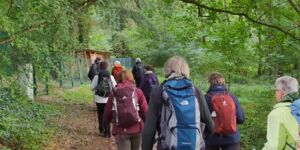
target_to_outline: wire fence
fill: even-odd
[[[48,95],[51,88],[48,86],[58,86],[61,88],[68,89],[79,86],[83,84],[87,84],[91,82],[88,77],[88,74],[90,67],[83,58],[79,57],[73,59],[69,62],[62,64],[60,68],[60,73],[59,75],[50,73],[49,78],[45,77],[44,76],[36,79],[37,80],[35,84],[36,84],[34,91],[35,95]],[[107,60],[110,69],[113,67],[113,62],[118,61],[120,61],[123,66],[127,69],[131,69],[132,67],[132,58],[112,58]]]

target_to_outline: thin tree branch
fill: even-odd
[[[6,44],[11,42],[15,40],[16,38],[25,34],[28,32],[30,32],[38,29],[41,28],[47,27],[48,23],[46,22],[42,22],[42,23],[34,25],[32,25],[15,34],[7,38],[0,41],[0,45]]]
[[[10,0],[10,3],[7,11],[7,15],[9,13],[13,4],[13,0]]]
[[[32,25],[12,35],[6,38],[1,40],[0,38],[0,45],[6,44],[11,42],[17,39],[18,37],[23,35],[29,32],[35,31],[36,30],[40,28],[46,28],[48,26],[49,22],[45,22],[47,21],[43,22],[39,24]],[[74,10],[79,11],[82,9],[86,7],[88,7],[95,3],[98,0],[88,0],[82,3]]]
[[[90,6],[96,2],[98,1],[96,0],[87,0],[83,2],[78,6],[77,10],[83,10],[81,9],[86,8]]]
[[[292,0],[288,0],[289,3],[298,14],[300,14],[300,9],[298,8],[297,7]]]
[[[257,24],[271,28],[275,29],[285,34],[290,36],[292,38],[296,40],[300,40],[300,37],[298,37],[292,33],[289,32],[285,30],[278,26],[271,24],[270,24],[263,22],[258,21],[258,20],[251,17],[248,14],[239,12],[234,12],[229,10],[225,10],[217,8],[210,7],[200,3],[194,0],[179,0],[183,2],[192,4],[203,8],[209,10],[217,12],[231,14],[229,15],[241,16],[245,18],[249,21],[254,23]]]

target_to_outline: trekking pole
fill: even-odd
[[[300,125],[298,125],[298,139],[296,141],[296,150],[300,150]]]
[[[96,116],[97,107],[95,102],[94,104],[94,114],[93,112],[94,116],[93,115],[94,123],[94,128],[97,129],[97,125]]]

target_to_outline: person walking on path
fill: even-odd
[[[137,57],[136,62],[132,70],[132,73],[136,82],[137,87],[140,87],[141,79],[145,72],[145,70],[144,65],[139,57],[138,59]]]
[[[272,111],[268,114],[267,129],[267,141],[264,146],[263,150],[285,150],[296,149],[296,141],[298,138],[298,124],[295,117],[292,115],[291,111],[290,106],[295,100],[299,99],[299,95],[298,88],[299,90],[298,82],[295,78],[288,76],[284,76],[277,79],[275,83],[275,98],[278,103],[274,106]]]
[[[109,94],[111,93],[116,84],[116,82],[113,76],[109,74],[108,69],[107,71],[108,65],[108,63],[106,62],[101,62],[100,65],[100,70],[98,74],[93,79],[91,84],[91,88],[94,92],[94,102],[96,103],[98,115],[99,129],[100,135],[106,137],[110,137],[110,127],[109,123],[105,122],[104,119],[103,114],[104,116],[104,109],[108,99]]]
[[[113,124],[112,134],[115,136],[117,144],[117,150],[139,150],[141,146],[141,133],[144,127],[144,123],[148,109],[147,101],[144,96],[142,91],[135,86],[134,79],[131,71],[125,70],[121,72],[121,82],[117,84],[117,85],[113,92],[110,96],[107,104],[105,108],[104,117],[107,122],[112,122]]]
[[[157,77],[154,72],[153,67],[150,65],[146,65],[145,67],[146,71],[143,76],[142,75],[141,82],[139,88],[142,90],[147,100],[148,104],[149,104],[150,95],[151,91],[154,86],[158,86],[159,85],[159,81]]]
[[[169,150],[173,149],[186,150],[195,150],[204,149],[204,136],[213,133],[214,127],[212,119],[207,105],[203,95],[201,93],[192,83],[189,79],[189,67],[185,59],[179,56],[175,56],[170,58],[169,58],[164,67],[164,71],[166,79],[161,86],[153,88],[150,96],[149,109],[146,119],[145,127],[142,134],[142,150],[152,150],[155,140],[156,133],[158,130],[158,137],[157,150]]]
[[[118,81],[119,79],[117,78],[119,78],[118,74],[120,74],[124,69],[124,68],[120,62],[121,61],[116,61],[115,60],[114,65],[112,69],[112,74],[114,78]]]
[[[94,62],[91,66],[88,73],[88,77],[90,80],[91,82],[93,80],[94,76],[98,74],[100,70],[100,65],[99,65],[101,61],[102,60],[98,57],[97,57]]]
[[[215,73],[211,73],[208,79],[209,83],[209,88],[205,97],[207,103],[212,117],[214,121],[215,127],[215,133],[206,137],[205,140],[206,146],[206,150],[240,150],[240,143],[241,139],[240,134],[237,127],[237,124],[242,124],[244,121],[244,114],[239,102],[236,96],[228,92],[225,84],[225,80],[222,74],[217,72],[213,72]]]

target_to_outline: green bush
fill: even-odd
[[[52,115],[57,114],[51,107],[34,102],[26,98],[22,92],[18,90],[18,86],[13,86],[6,88],[0,87],[0,138],[0,142],[7,147],[14,149],[40,149],[40,146],[54,133],[54,129],[46,126],[46,120]]]

